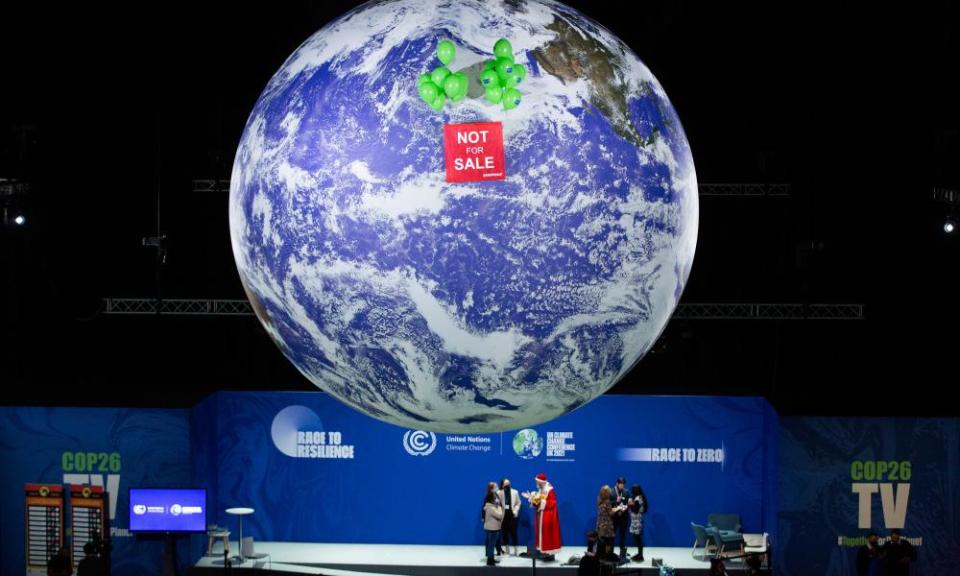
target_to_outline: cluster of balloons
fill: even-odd
[[[515,63],[512,46],[506,38],[500,38],[494,45],[494,59],[485,62],[484,70],[480,76],[480,81],[485,90],[485,99],[494,104],[501,104],[506,111],[516,108],[521,103],[521,94],[516,86],[526,78],[526,70],[523,64]]]
[[[501,104],[506,111],[516,108],[521,103],[521,94],[516,87],[526,78],[526,68],[521,64],[515,62],[511,44],[506,38],[500,38],[494,45],[494,58],[485,62],[483,71],[480,75],[479,80],[485,91],[485,99],[494,104]],[[437,111],[441,111],[447,100],[458,101],[465,97],[469,88],[469,79],[464,72],[451,72],[447,66],[454,60],[456,53],[455,45],[449,40],[441,40],[437,46],[436,53],[441,65],[429,73],[420,75],[418,82],[418,92],[421,99]]]
[[[418,82],[418,91],[421,98],[436,111],[441,111],[448,98],[453,101],[459,101],[466,95],[469,87],[469,78],[463,72],[451,72],[446,66],[453,61],[456,51],[455,46],[450,40],[443,40],[438,43],[436,54],[442,65],[436,68],[429,73],[420,75]]]

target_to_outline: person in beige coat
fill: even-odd
[[[488,485],[483,507],[483,523],[486,537],[485,542],[485,549],[488,567],[496,564],[494,556],[495,547],[499,537],[504,511],[496,492],[496,486],[493,482]]]

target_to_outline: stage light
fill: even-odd
[[[24,226],[26,222],[25,210],[31,190],[30,183],[8,178],[0,178],[0,226],[6,227],[11,226]]]
[[[942,226],[944,234],[951,235],[955,234],[960,223],[960,189],[938,188],[933,188],[933,199],[936,204],[942,205],[946,205],[946,210],[940,214],[946,214]]]

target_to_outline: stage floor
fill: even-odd
[[[343,544],[255,542],[255,552],[270,554],[269,560],[247,560],[242,564],[233,563],[233,568],[282,573],[323,574],[334,576],[357,576],[363,574],[419,576],[490,574],[493,569],[496,573],[530,571],[532,560],[523,557],[501,556],[497,568],[486,567],[482,545],[465,546]],[[660,571],[652,567],[650,559],[661,558],[668,565],[685,574],[701,572],[706,573],[709,567],[708,560],[692,557],[690,548],[666,548],[648,547],[644,550],[645,560],[642,564],[633,562],[617,567],[617,573],[656,574]],[[537,572],[562,573],[567,576],[574,574],[577,566],[563,564],[573,555],[582,555],[584,547],[568,547],[557,554],[555,563],[537,562]],[[194,573],[203,573],[212,569],[223,572],[223,555],[219,557],[203,557],[194,567]],[[726,562],[728,571],[739,572],[743,563],[737,559]],[[231,550],[237,550],[236,542],[231,542]],[[222,545],[217,545],[213,551],[222,551]]]

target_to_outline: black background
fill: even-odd
[[[653,351],[612,391],[621,393],[766,395],[783,414],[924,415],[959,413],[947,395],[957,384],[960,239],[942,233],[946,208],[930,199],[934,186],[960,188],[960,35],[960,12],[953,2],[858,8],[805,2],[726,5],[687,2],[571,2],[622,38],[652,70],[669,94],[688,133],[700,182],[789,182],[790,198],[701,198],[701,225],[696,259],[684,302],[783,302],[864,303],[863,321],[673,321]],[[188,406],[219,389],[316,389],[285,360],[253,317],[115,317],[98,313],[103,297],[243,298],[228,240],[226,194],[191,193],[192,178],[229,178],[235,148],[248,114],[269,78],[300,43],[354,2],[299,3],[259,5],[121,5],[115,7],[3,6],[0,15],[0,177],[30,180],[34,190],[24,203],[29,225],[0,231],[1,378],[4,404]],[[158,277],[154,250],[140,246],[142,237],[156,233],[159,189],[161,230],[169,236],[168,262]]]

